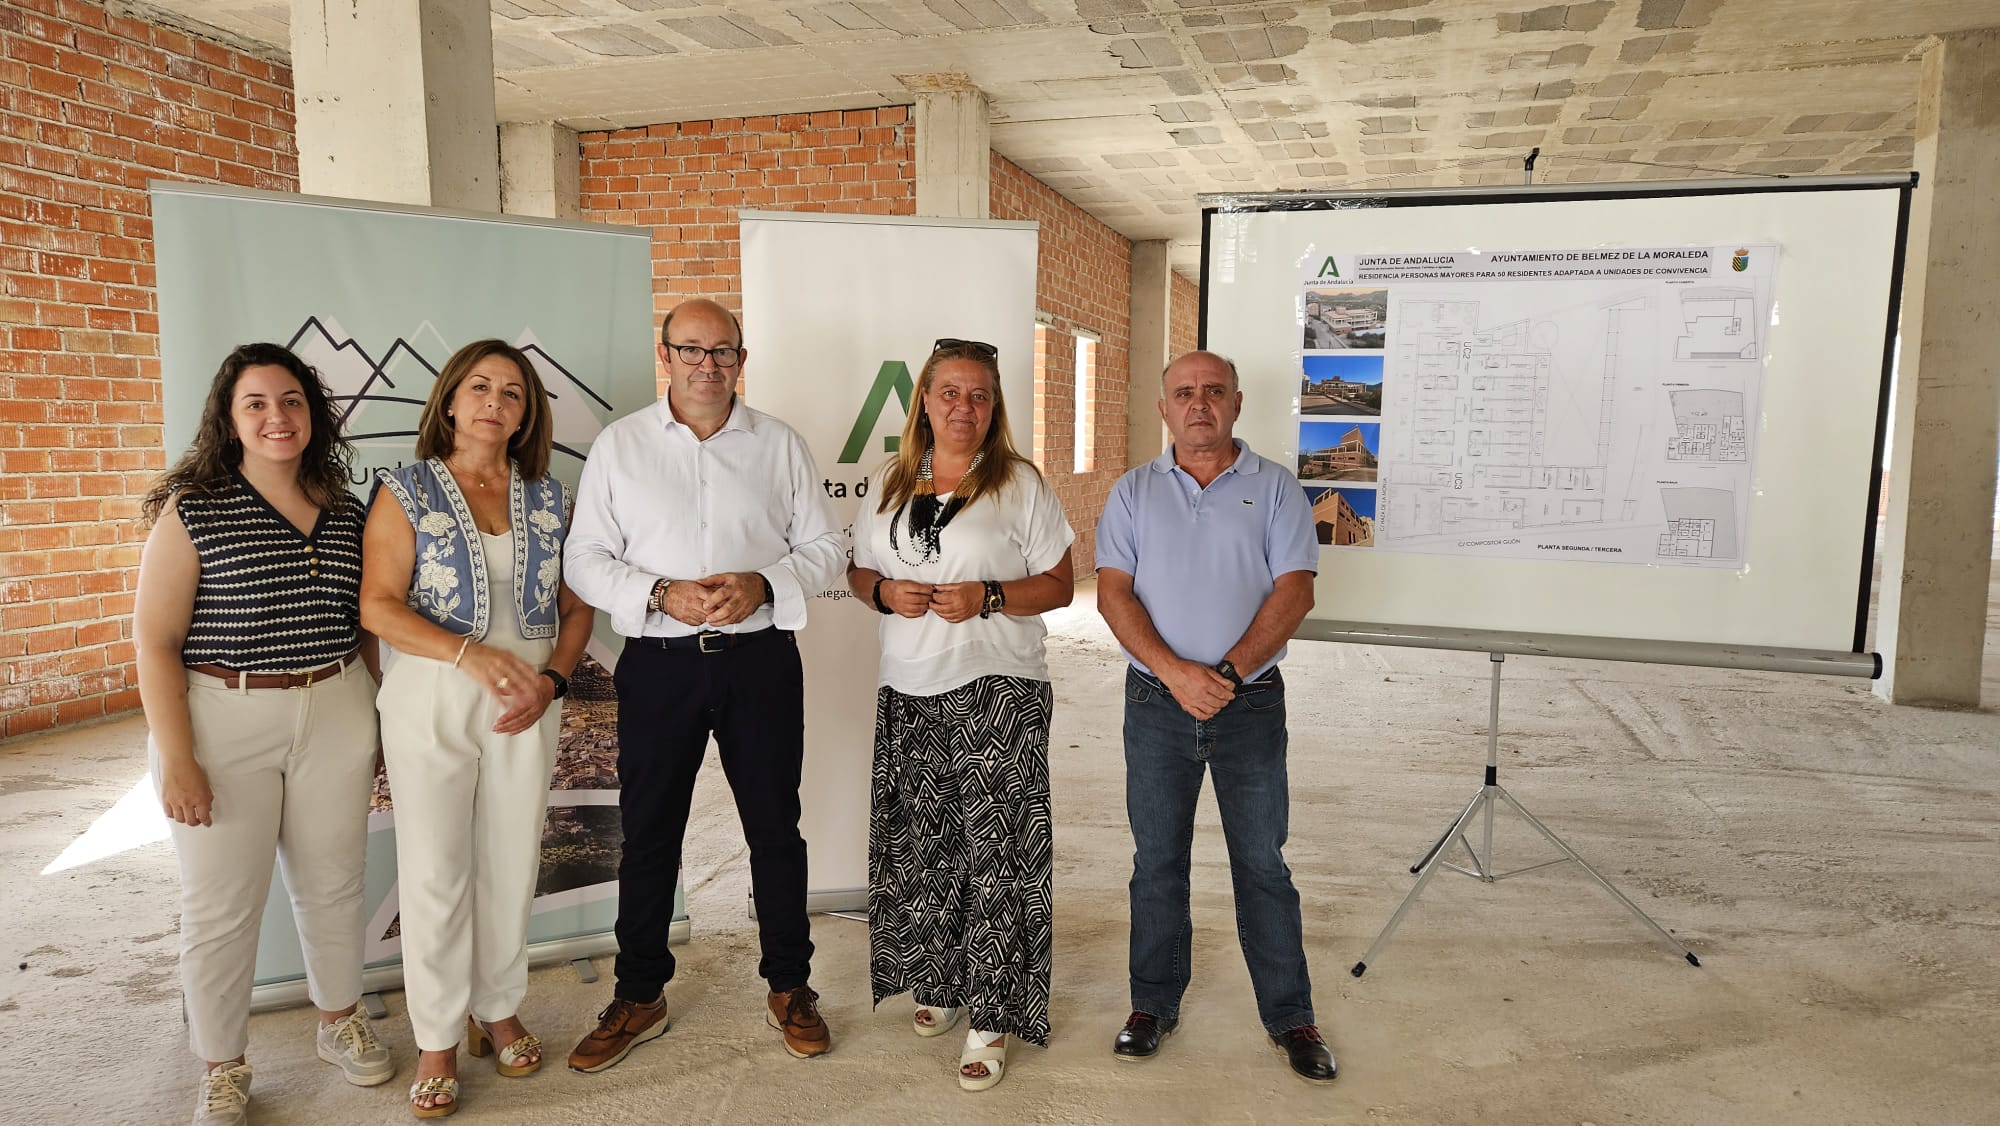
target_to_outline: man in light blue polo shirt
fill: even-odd
[[[1298,1075],[1317,1082],[1335,1078],[1335,1062],[1316,1026],[1303,943],[1299,897],[1282,854],[1289,814],[1283,681],[1276,664],[1312,603],[1319,549],[1304,491],[1293,475],[1232,437],[1242,400],[1234,364],[1212,353],[1191,352],[1173,361],[1163,373],[1160,409],[1174,442],[1166,454],[1120,478],[1097,528],[1098,606],[1129,659],[1124,726],[1128,815],[1135,841],[1129,965],[1132,1012],[1112,1048],[1119,1059],[1147,1059],[1176,1027],[1191,968],[1190,861],[1194,814],[1205,771],[1212,773],[1231,869],[1239,933],[1264,1028]]]

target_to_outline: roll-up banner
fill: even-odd
[[[1038,225],[1034,223],[745,211],[740,214],[746,399],[800,431],[813,453],[835,512],[850,534],[868,480],[894,451],[909,410],[914,381],[938,338],[978,340],[997,345],[1004,397],[1017,448],[1031,450]],[[806,738],[802,830],[809,846],[809,908],[818,911],[865,908],[870,775],[878,663],[878,613],[850,596],[844,581],[810,602],[808,626],[798,635],[805,669]]]
[[[412,459],[418,420],[430,388],[452,351],[474,340],[498,336],[530,356],[551,398],[556,442],[551,471],[573,488],[591,443],[606,423],[655,400],[649,230],[157,182],[151,186],[158,275],[164,441],[170,462],[187,447],[218,364],[236,345],[257,340],[286,344],[321,373],[356,452],[352,487],[366,499],[374,470]],[[566,702],[528,942],[534,962],[584,957],[613,949],[620,831],[617,802],[615,704],[608,671],[617,641],[604,617]],[[396,985],[401,980],[393,805],[386,779],[378,776],[370,814],[366,873],[368,989]],[[305,1000],[304,967],[281,872],[264,911],[252,1006],[275,1007]],[[686,932],[681,897],[677,895],[677,931]]]

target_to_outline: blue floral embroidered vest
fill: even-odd
[[[378,483],[396,498],[415,532],[416,559],[407,605],[429,620],[451,632],[481,640],[487,635],[491,610],[484,549],[465,499],[442,461],[435,458],[390,470],[377,470]],[[528,639],[554,638],[557,625],[557,594],[570,499],[563,485],[551,475],[527,482],[510,466],[509,508],[514,548],[512,563],[521,634]]]

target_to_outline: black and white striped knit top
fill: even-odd
[[[187,490],[176,495],[176,511],[199,555],[200,573],[191,622],[181,652],[184,665],[213,664],[244,672],[299,672],[324,667],[355,649],[359,636],[358,602],[364,506],[344,494],[339,508],[322,511],[310,536],[303,535],[238,474],[228,486],[212,494]]]

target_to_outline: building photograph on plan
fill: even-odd
[[[1388,290],[1383,288],[1343,288],[1339,289],[1308,289],[1303,296],[1303,332],[1302,347],[1306,350],[1380,349],[1384,345],[1388,319]]]
[[[1303,372],[1300,389],[1300,413],[1304,415],[1336,415],[1377,416],[1381,413],[1384,361],[1380,354],[1305,355],[1302,360]]]
[[[1330,546],[1373,547],[1377,493],[1373,488],[1328,486],[1304,486],[1313,511],[1313,521],[1319,544]]]
[[[1300,423],[1298,446],[1298,475],[1301,480],[1375,482],[1378,478],[1380,447],[1380,423],[1365,422],[1305,420]]]

